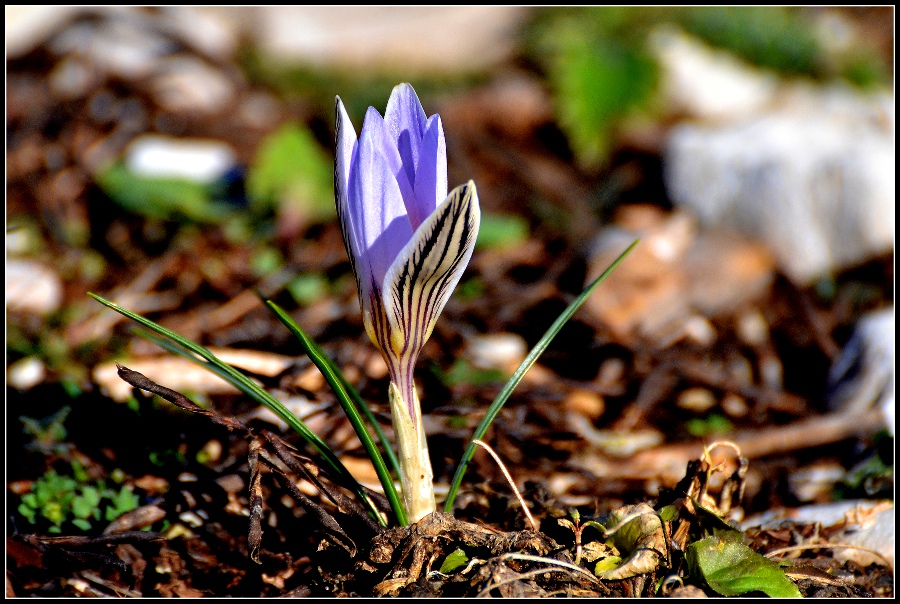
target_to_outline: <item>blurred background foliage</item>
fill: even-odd
[[[593,173],[607,165],[619,129],[635,119],[654,119],[664,110],[659,97],[660,69],[650,47],[649,36],[663,26],[676,27],[755,66],[793,77],[842,81],[864,89],[889,84],[891,68],[873,47],[862,44],[829,44],[828,39],[841,37],[814,19],[813,9],[773,7],[704,7],[682,8],[612,7],[536,8],[520,29],[520,62],[539,74],[552,95],[557,121],[580,168]],[[410,79],[401,69],[355,71],[283,62],[265,55],[258,47],[244,46],[238,61],[249,79],[302,106],[309,123],[285,123],[263,141],[246,173],[246,196],[255,221],[278,212],[286,212],[305,224],[327,221],[334,217],[331,189],[332,120],[335,92],[339,92],[353,121],[359,125],[369,105],[381,109],[395,83]],[[118,163],[99,175],[99,184],[115,200],[128,210],[157,218],[181,217],[200,222],[219,222],[243,206],[226,203],[225,183],[206,185],[168,179],[137,178]],[[485,81],[489,74],[464,72],[416,77],[416,90],[427,108],[431,97],[469,89]]]
[[[399,66],[363,70],[278,60],[266,54],[260,44],[243,40],[237,45],[236,65],[215,65],[222,72],[240,71],[235,89],[261,89],[277,98],[272,123],[260,138],[245,139],[232,133],[228,116],[214,118],[227,123],[195,133],[180,125],[184,137],[219,138],[239,155],[232,168],[211,183],[134,174],[123,156],[95,171],[76,162],[53,172],[64,143],[55,139],[72,122],[87,131],[93,102],[102,95],[111,109],[98,137],[129,130],[118,123],[142,105],[134,98],[149,92],[113,78],[101,95],[89,90],[85,106],[69,100],[50,106],[55,115],[20,122],[35,130],[50,150],[37,174],[66,195],[29,213],[8,214],[9,224],[18,229],[8,233],[8,252],[25,257],[52,252],[54,265],[69,280],[111,289],[129,263],[144,259],[140,252],[159,253],[169,247],[194,250],[208,230],[218,229],[229,244],[248,244],[247,272],[256,279],[285,267],[294,256],[290,248],[305,232],[311,241],[321,233],[309,228],[334,221],[332,182],[334,98],[339,93],[358,129],[369,105],[382,111],[393,86],[412,77]],[[849,42],[819,9],[766,7],[716,8],[575,7],[528,9],[515,34],[512,57],[489,68],[416,74],[414,86],[428,112],[440,110],[440,102],[490,83],[499,71],[524,71],[551,95],[553,150],[564,162],[573,158],[588,182],[608,167],[620,131],[634,121],[663,119],[665,108],[660,96],[660,67],[650,46],[653,33],[662,27],[678,28],[749,63],[790,78],[843,82],[863,88],[890,85],[892,66],[874,42],[858,35]],[[88,311],[63,305],[45,316],[41,326],[9,324],[7,348],[12,360],[37,355],[67,383],[80,383],[87,375],[80,360],[94,352],[88,339],[71,344],[60,333],[65,326],[83,319]],[[570,213],[553,214],[553,204],[543,203],[541,195],[529,193],[536,200],[524,202],[533,214],[531,221],[507,207],[485,212],[478,243],[480,248],[509,248],[524,244],[539,224],[545,229],[556,217],[560,234],[575,230]],[[304,266],[305,275],[288,282],[288,291],[298,304],[310,304],[330,291],[335,274],[320,274]],[[132,230],[132,242],[120,231],[103,234],[112,213],[102,211],[109,200],[144,222]],[[46,60],[45,78],[58,72],[53,53],[43,48],[7,68],[26,72]],[[203,271],[211,283],[222,284],[235,269],[208,249]],[[33,181],[24,178],[9,197],[36,203]],[[141,121],[143,131],[163,130],[158,108],[151,105],[147,112],[158,111],[156,120]],[[9,150],[20,143],[16,117],[10,113]],[[94,180],[82,191],[65,179],[83,173]],[[104,195],[100,204],[89,198],[84,215],[69,209],[99,191]],[[41,238],[48,238],[71,252],[48,251]],[[480,291],[478,282],[466,281],[461,294]],[[607,175],[606,184],[591,182],[599,191],[622,175]],[[215,293],[228,292],[227,286],[217,284]],[[177,127],[169,136],[180,137]]]
[[[537,11],[524,30],[526,55],[542,69],[553,94],[558,119],[582,167],[595,167],[607,161],[616,128],[629,118],[658,109],[658,66],[648,47],[648,36],[661,25],[675,26],[715,47],[725,50],[750,64],[788,76],[804,76],[819,80],[840,79],[865,89],[890,82],[890,70],[873,47],[855,46],[838,50],[830,48],[825,40],[832,32],[818,30],[810,12],[796,8],[766,7],[697,7],[689,8],[591,7],[586,8],[547,8]]]

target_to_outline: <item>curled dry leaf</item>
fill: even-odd
[[[620,580],[651,572],[657,568],[660,558],[666,550],[666,538],[662,522],[652,507],[645,503],[625,506],[612,512],[604,523],[612,545],[619,551],[624,560],[621,564],[609,570],[602,570],[595,573],[599,578],[609,580]],[[597,564],[602,566],[602,558]]]

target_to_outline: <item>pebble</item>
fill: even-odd
[[[851,337],[830,369],[826,398],[829,408],[834,411],[849,413],[862,413],[876,404],[884,411],[886,428],[893,434],[895,429],[894,409],[895,401],[894,391],[895,331],[894,308],[892,306],[864,315],[859,321]]]
[[[526,356],[527,350],[527,343],[520,335],[511,333],[500,333],[474,336],[467,341],[464,357],[477,367],[488,369],[507,369],[514,371]]]
[[[734,393],[728,393],[723,398],[720,404],[724,412],[731,417],[736,418],[746,417],[750,410],[744,398]]]
[[[63,284],[59,275],[51,268],[37,261],[17,258],[7,258],[5,282],[6,286],[6,303],[7,311],[20,312],[41,315],[47,315],[60,309],[63,302]]]
[[[755,346],[760,346],[766,343],[769,339],[769,325],[761,311],[755,307],[742,310],[737,319],[737,333],[741,340],[747,344]]]
[[[820,276],[856,264],[893,249],[895,193],[892,102],[883,96],[865,97],[841,88],[808,88],[783,93],[780,107],[757,116],[739,117],[725,123],[682,123],[672,130],[663,157],[665,187],[676,205],[696,212],[703,224],[734,229],[766,243],[788,276],[803,285]]]
[[[700,413],[708,410],[715,406],[717,402],[715,397],[711,391],[705,388],[696,387],[683,390],[678,396],[676,404],[681,408]]]
[[[23,358],[10,365],[7,369],[7,384],[10,386],[19,390],[28,390],[43,382],[46,376],[46,367],[40,359],[32,356]]]
[[[228,107],[234,100],[236,93],[230,79],[219,69],[193,56],[174,56],[162,62],[151,85],[153,98],[161,107],[172,112],[189,113],[203,113],[214,114]]]
[[[227,144],[213,140],[179,139],[151,134],[147,134],[139,137],[128,146],[125,161],[130,171],[137,176],[149,178],[180,178],[203,184],[211,183],[221,178],[237,164],[235,154]]]
[[[482,70],[499,63],[512,55],[519,27],[527,16],[527,8],[509,6],[378,7],[370,6],[340,7],[273,6],[255,7],[246,14],[245,23],[252,27],[251,34],[266,55],[281,63],[302,63],[322,67],[367,70],[390,70],[407,74]]]
[[[602,396],[590,390],[579,388],[575,388],[566,395],[564,402],[567,412],[575,412],[593,420],[599,419],[605,410],[605,401]]]

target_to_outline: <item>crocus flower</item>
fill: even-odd
[[[404,502],[412,522],[434,510],[432,475],[422,425],[420,407],[413,379],[413,368],[420,352],[471,257],[481,217],[475,184],[471,181],[447,193],[446,145],[439,115],[427,117],[411,85],[396,85],[389,99],[384,118],[373,107],[367,110],[359,140],[339,97],[336,101],[336,134],[335,193],[338,215],[347,252],[356,278],[366,331],[385,359],[391,376],[389,391],[394,429],[397,436]]]

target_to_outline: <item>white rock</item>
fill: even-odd
[[[878,405],[884,412],[886,427],[894,434],[895,381],[894,376],[895,352],[895,330],[894,307],[889,307],[866,315],[858,323],[854,332],[841,354],[830,370],[827,399],[830,408],[835,411],[861,414],[874,405]]]
[[[835,550],[835,559],[842,562],[851,560],[862,567],[866,567],[872,564],[884,564],[886,560],[893,566],[895,555],[895,511],[892,505],[890,508],[875,512],[863,520],[858,527],[849,526],[836,540],[840,543],[862,549],[849,548]],[[882,556],[877,556],[866,550],[877,552]]]
[[[14,311],[44,315],[54,312],[61,307],[63,300],[63,285],[60,276],[50,268],[36,261],[20,259],[8,259],[6,266],[6,303],[7,311]]]
[[[74,15],[68,16],[74,21],[47,42],[49,49],[61,56],[72,54],[83,57],[94,67],[126,79],[137,79],[153,73],[158,60],[177,49],[176,43],[154,29],[151,17],[136,10],[121,9],[117,11],[98,11],[102,18],[98,21],[74,20]]]
[[[221,59],[230,58],[235,52],[238,40],[242,10],[231,7],[197,6],[171,6],[167,7],[159,7],[159,17],[194,47],[207,55]]]
[[[245,22],[254,29],[254,37],[266,54],[285,62],[305,62],[320,66],[336,66],[345,68],[401,70],[405,73],[481,69],[498,63],[513,52],[518,28],[527,12],[526,8],[510,6],[377,7],[371,6],[337,7],[294,6],[248,7]]]
[[[214,113],[223,109],[233,100],[235,93],[232,83],[222,70],[191,56],[185,55],[178,55],[162,61],[158,68],[152,84],[154,98],[162,107],[171,111],[200,113],[198,112]]]
[[[484,368],[503,369],[510,367],[514,368],[518,366],[524,358],[527,352],[527,344],[520,335],[509,333],[498,334],[478,335],[468,340],[465,355],[475,366]]]
[[[661,74],[661,94],[666,112],[711,120],[732,119],[737,115],[744,115],[761,110],[771,100],[777,85],[777,78],[772,74],[750,67],[728,52],[710,47],[695,38],[669,26],[657,28],[650,36],[651,47],[659,62]]]
[[[44,379],[46,375],[46,368],[42,361],[36,357],[25,357],[9,366],[7,370],[7,379],[8,385],[20,390],[28,390],[41,383]]]
[[[201,183],[210,183],[221,177],[236,164],[236,157],[231,148],[224,143],[210,140],[188,139],[179,139],[155,135],[144,135],[132,142],[126,153],[126,164],[130,171],[136,175],[153,178],[182,178]]]
[[[840,524],[844,525],[842,532],[831,537],[828,541],[852,547],[834,549],[834,557],[841,562],[851,560],[864,567],[874,563],[883,565],[887,560],[892,566],[894,561],[895,535],[894,508],[892,502],[878,502],[866,500],[850,500],[823,504],[816,504],[793,509],[775,509],[746,519],[740,524],[744,528],[758,527],[772,529],[784,528],[786,521],[799,524],[819,523],[823,527],[830,527]],[[881,555],[878,555],[855,548],[867,548]]]
[[[85,7],[44,5],[28,6],[21,5],[15,6],[5,5],[5,18],[6,49],[8,58],[19,58],[46,41],[49,36],[68,21],[76,16],[85,12]]]
[[[717,125],[684,124],[672,130],[664,157],[665,180],[670,197],[677,204],[693,208],[704,223],[730,227],[761,239],[772,249],[782,269],[797,282],[807,283],[819,275],[856,264],[893,248],[894,227],[895,163],[892,103],[884,96],[865,97],[840,88],[824,89],[798,85],[780,95],[781,107],[766,114]]]

